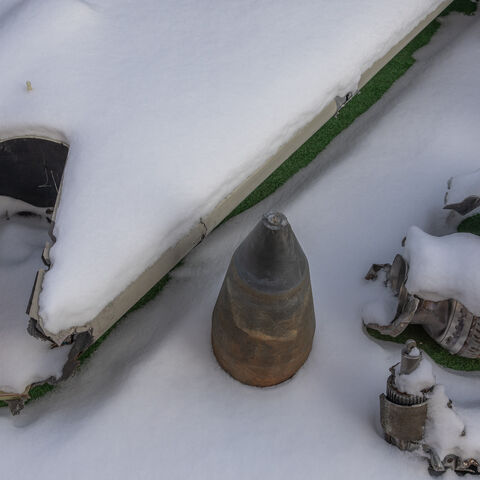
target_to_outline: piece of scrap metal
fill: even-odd
[[[400,365],[396,364],[390,368],[390,375],[387,380],[386,393],[380,394],[380,418],[385,440],[400,449],[417,453],[421,456],[427,456],[429,464],[428,471],[433,476],[441,475],[448,470],[452,470],[461,475],[468,473],[473,474],[480,474],[479,461],[474,458],[464,458],[456,454],[447,454],[442,460],[436,450],[425,442],[425,429],[428,413],[429,397],[435,386],[428,387],[421,391],[420,395],[409,394],[399,390],[396,383],[397,374],[410,374],[416,370],[422,360],[422,352],[418,349],[415,340],[407,340],[401,352],[401,360]],[[452,408],[451,400],[446,406]]]
[[[308,262],[285,215],[277,212],[271,212],[264,215],[257,225],[236,250],[230,263],[212,315],[212,344],[214,353],[220,365],[233,377],[243,383],[255,386],[271,386],[289,379],[304,364],[311,350],[315,328],[315,318]]]
[[[409,293],[405,286],[408,276],[408,264],[402,255],[397,255],[391,265],[387,264],[379,266],[373,265],[365,278],[375,280],[378,270],[383,269],[386,274],[386,284],[398,298],[397,312],[391,323],[387,325],[380,325],[373,323],[366,324],[367,328],[373,329],[385,335],[395,337],[402,333],[409,324],[417,324],[422,326],[432,339],[452,354],[468,358],[480,358],[480,317],[475,316],[460,302],[454,299],[443,300],[436,302],[424,299]],[[375,276],[371,273],[376,270]]]

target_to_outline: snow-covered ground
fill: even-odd
[[[341,135],[314,162],[261,204],[224,224],[191,253],[159,296],[151,303],[122,322],[78,374],[49,395],[27,406],[19,417],[11,417],[7,409],[0,410],[1,474],[6,478],[35,478],[250,479],[335,478],[344,479],[396,479],[429,478],[424,461],[384,443],[380,429],[378,395],[384,391],[389,367],[399,360],[399,346],[372,342],[362,331],[361,310],[365,303],[378,297],[376,287],[362,279],[372,263],[389,262],[400,248],[400,243],[412,223],[432,234],[447,233],[441,208],[448,178],[477,169],[480,140],[478,132],[480,57],[480,17],[450,16],[430,44],[418,53],[419,62],[372,108]],[[257,389],[236,382],[217,365],[210,346],[210,324],[213,307],[232,253],[263,212],[273,209],[284,210],[309,260],[317,320],[317,329],[311,356],[293,379],[274,388]],[[442,383],[468,425],[480,425],[480,376],[455,374],[434,366],[437,382]],[[442,478],[457,478],[452,472]]]
[[[87,323],[194,226],[294,134],[336,97],[355,90],[361,74],[441,4],[441,0],[403,0],[399,2],[380,0],[304,0],[297,2],[272,0],[252,1],[142,0],[141,6],[130,0],[8,0],[0,5],[0,64],[7,66],[0,77],[0,136],[35,134],[66,141],[70,146],[55,231],[57,241],[50,253],[53,268],[46,274],[40,300],[40,314],[45,328],[52,333]]]

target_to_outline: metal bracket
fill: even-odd
[[[336,107],[337,105],[337,110],[334,116],[337,117],[341,109],[343,109],[348,102],[358,93],[360,92],[356,91],[354,92],[349,92],[344,96],[336,96],[335,99]]]

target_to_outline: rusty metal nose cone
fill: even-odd
[[[307,260],[285,215],[277,212],[270,212],[265,215],[236,250],[230,263],[213,312],[212,321],[212,344],[214,353],[220,365],[237,380],[250,385],[267,386],[278,384],[293,376],[306,360],[311,350],[315,328],[315,319],[308,264]]]

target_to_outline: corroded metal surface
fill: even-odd
[[[278,213],[270,213],[265,215],[234,253],[216,303],[212,318],[212,347],[219,364],[236,379],[247,384],[257,386],[271,386],[282,382],[293,376],[306,360],[311,350],[315,326],[315,319],[308,263],[304,254],[285,216]]]

